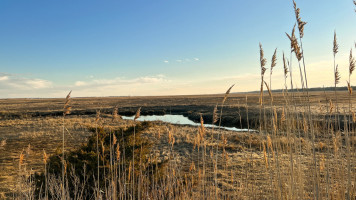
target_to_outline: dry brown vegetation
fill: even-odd
[[[311,195],[310,186],[310,178],[314,176],[309,167],[313,160],[312,155],[312,143],[306,136],[290,135],[281,132],[285,129],[281,124],[282,116],[278,116],[280,134],[267,136],[265,134],[228,131],[221,131],[221,139],[217,139],[217,130],[207,129],[204,143],[207,150],[205,164],[206,187],[210,187],[209,191],[214,193],[214,159],[211,159],[211,154],[215,155],[214,147],[219,146],[219,152],[217,174],[218,190],[219,196],[225,194],[226,197],[251,198],[257,199],[271,197],[279,192],[287,193],[292,189],[287,186],[291,179],[290,157],[291,148],[293,148],[294,164],[294,177],[302,180],[294,184],[295,189],[302,185],[303,196]],[[61,151],[63,116],[55,116],[61,105],[56,106],[56,101],[64,103],[63,99],[41,99],[37,100],[25,99],[6,100],[7,114],[2,117],[0,128],[2,133],[1,140],[6,142],[1,148],[1,182],[3,195],[12,196],[19,188],[19,176],[18,172],[19,154],[24,153],[23,162],[27,169],[32,169],[29,173],[40,172],[44,171],[43,158],[43,149],[49,156]],[[193,161],[197,171],[202,170],[202,155],[199,155],[196,138],[198,127],[175,125],[158,122],[144,134],[155,143],[152,153],[157,156],[160,161],[168,159],[174,153],[175,162],[181,163],[180,167],[181,173],[197,173],[189,171]],[[146,106],[141,109],[144,111],[160,104],[162,109],[170,109],[167,102],[184,107],[196,106],[198,113],[200,106],[211,105],[223,99],[223,94],[214,96],[204,96],[148,97],[132,98],[76,98],[72,99],[73,112],[87,108],[87,110],[106,109],[112,109],[114,105],[135,109],[145,100]],[[316,156],[318,157],[318,176],[321,177],[344,174],[332,165],[338,165],[345,157],[344,152],[339,154],[339,158],[334,158],[335,139],[339,140],[339,149],[343,150],[343,132],[338,132],[338,137],[332,137],[321,130],[317,134]],[[97,116],[93,113],[73,115],[66,116],[64,125],[68,131],[65,138],[67,151],[77,148],[92,134],[88,129],[95,121]],[[246,107],[246,95],[248,105],[253,104],[258,100],[259,94],[230,94],[223,109],[230,110],[239,119],[238,110]],[[330,105],[324,99],[334,96],[329,94],[325,96],[323,92],[314,92],[309,95],[315,104],[317,113],[324,116],[329,116]],[[101,114],[101,119],[106,128],[128,127],[132,125],[133,121],[122,120],[113,122],[111,112]],[[282,94],[274,96],[274,102],[273,107],[282,110],[285,106]],[[348,93],[339,91],[339,105],[348,105]],[[31,111],[20,112],[23,105],[30,107],[33,113],[49,113],[45,116],[31,116]],[[174,148],[170,149],[169,136],[170,129],[175,139]],[[278,176],[284,185],[276,187],[269,183],[278,184]],[[288,118],[289,115],[285,112],[286,121],[297,123],[294,119]],[[278,169],[276,165],[276,155],[278,151]],[[352,136],[350,140],[355,143],[356,136]],[[257,107],[248,106],[249,112]],[[327,157],[327,152],[331,152],[332,159]],[[125,104],[126,99],[130,99],[131,104]],[[340,188],[341,186],[330,185],[331,188]],[[327,167],[334,169],[329,172],[326,171]],[[324,180],[320,185],[327,184]],[[291,129],[296,125],[290,124]],[[272,123],[268,119],[266,123]],[[75,108],[76,104],[80,108]]]
[[[334,66],[334,76],[331,81],[335,87],[335,91],[311,92],[308,87],[307,68],[304,59],[302,40],[306,23],[300,18],[300,10],[293,0],[296,23],[291,34],[286,34],[291,43],[291,54],[297,59],[298,69],[294,73],[299,73],[302,87],[299,91],[293,91],[294,83],[290,80],[293,64],[283,57],[284,72],[286,83],[282,92],[276,93],[270,90],[271,83],[265,75],[267,62],[261,43],[260,48],[261,81],[260,93],[238,94],[230,94],[231,86],[225,94],[197,96],[143,97],[70,98],[62,99],[0,99],[0,198],[27,199],[204,199],[356,199],[356,167],[355,100],[353,96],[351,77],[355,67],[355,61],[351,49],[349,61],[348,90],[336,91],[341,78],[338,71],[337,60],[338,46],[336,32],[333,40]],[[137,121],[142,114],[183,114],[201,125],[197,127],[155,122],[149,123]],[[214,123],[220,126],[233,126],[257,130],[244,132],[228,131],[222,129],[205,128],[206,123]],[[271,60],[269,76],[271,81],[278,59],[275,50]],[[135,120],[121,120],[120,115],[135,115]]]

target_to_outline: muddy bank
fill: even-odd
[[[200,117],[202,114],[205,124],[211,124],[212,122],[214,106],[198,105],[176,105],[174,106],[145,106],[141,107],[141,115],[166,115],[164,114],[182,115],[197,123],[200,122]],[[259,129],[260,113],[258,108],[248,108],[248,112],[245,107],[234,107],[228,106],[223,108],[221,123],[222,126],[239,128],[244,129],[248,128],[253,129]],[[42,111],[18,113],[12,113],[0,114],[0,118],[5,119],[10,119],[34,117],[62,116],[62,110],[57,110],[55,111]],[[313,123],[320,127],[328,126],[325,122],[329,121],[329,127],[336,117],[337,116],[332,116],[312,115]],[[71,112],[71,115],[85,116],[86,115],[95,115],[98,109],[76,109]],[[138,108],[139,107],[134,106],[132,107],[123,107],[119,108],[119,114],[125,116],[131,116],[135,114]],[[112,108],[101,108],[102,117],[111,117]],[[344,117],[348,118],[348,116],[340,116],[340,121],[339,125],[343,130],[345,125],[344,121]],[[271,116],[270,110],[266,110],[266,114],[268,122],[266,125],[271,127],[270,120]],[[220,114],[222,107],[218,107],[218,114]],[[281,116],[281,112],[277,112],[277,116]],[[304,119],[301,115],[299,120]],[[218,122],[215,124],[219,124],[219,120]]]
[[[151,106],[141,107],[141,115],[163,115],[167,114],[178,115],[182,115],[186,117],[195,122],[200,122],[200,117],[202,114],[205,124],[211,124],[212,122],[214,106],[194,105],[178,105],[176,106]],[[236,108],[224,107],[221,120],[221,125],[226,127],[247,128],[249,127],[252,128],[258,127],[259,111],[249,110],[247,115],[245,107]],[[62,116],[62,111],[56,110],[58,111],[43,111],[20,113],[14,113],[0,114],[1,119],[13,119],[35,117]],[[123,107],[119,109],[119,114],[125,116],[131,116],[135,114],[138,108],[139,107]],[[95,115],[97,111],[96,109],[87,109],[83,110],[73,110],[70,115]],[[109,117],[112,112],[112,108],[104,108],[100,110],[104,118],[105,117]],[[221,106],[218,110],[219,115],[221,111]],[[219,124],[219,121],[216,123]]]

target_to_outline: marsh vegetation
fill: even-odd
[[[261,82],[255,85],[261,89],[258,93],[232,94],[233,85],[223,94],[217,95],[156,97],[71,98],[71,93],[64,99],[1,99],[0,141],[0,198],[19,199],[356,199],[356,114],[356,103],[353,94],[352,77],[355,66],[355,59],[351,48],[348,61],[347,88],[340,90],[336,88],[345,77],[341,77],[337,63],[338,45],[336,32],[332,41],[334,61],[332,70],[335,74],[330,79],[335,91],[311,91],[308,86],[307,65],[304,57],[303,42],[305,22],[300,18],[300,10],[293,0],[296,24],[286,38],[292,48],[279,55],[276,49],[269,64],[265,56],[264,49],[260,43],[260,56]],[[147,122],[139,120],[142,115],[154,115],[174,114],[186,116],[200,126],[172,124],[160,121]],[[272,87],[273,72],[277,69],[277,61],[281,63],[285,81],[281,91],[273,92]],[[301,88],[296,88],[292,73],[299,74]],[[246,130],[239,132],[223,129],[222,125]],[[122,115],[134,116],[132,120],[122,118]],[[213,123],[215,127],[206,127]]]

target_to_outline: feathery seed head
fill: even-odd
[[[304,27],[307,23],[301,20],[300,14],[300,10],[301,9],[297,8],[296,2],[293,0],[294,8],[295,13],[297,22],[298,23],[298,27],[300,35],[300,38],[303,38],[304,34]]]
[[[277,62],[276,64],[277,58],[277,54],[276,56],[277,50],[277,48],[276,48],[272,57],[271,64],[271,70],[270,68],[271,72],[272,75],[273,68],[276,66]]]
[[[224,98],[222,102],[223,105],[224,103],[225,102],[227,98],[230,93],[231,89],[233,88],[235,84],[233,84],[226,92]]]
[[[334,32],[333,48],[334,57],[338,52],[338,49],[339,45],[337,43],[336,32]]]
[[[355,66],[355,61],[356,63],[355,58],[353,58],[352,52],[352,48],[350,51],[349,62],[349,75],[352,75],[353,70],[354,72]]]
[[[266,59],[264,57],[264,53],[261,42],[259,45],[260,47],[260,58],[261,72],[261,76],[263,76],[266,70],[266,68],[264,67],[266,63]]]
[[[287,67],[284,53],[283,51],[283,59],[284,73],[285,78],[287,78],[288,74],[289,70],[288,72],[288,67]]]
[[[136,112],[134,119],[135,122],[137,118],[138,119],[140,116],[141,108],[140,106]]]
[[[295,24],[293,28],[290,36],[287,32],[286,34],[289,39],[290,39],[291,43],[291,52],[295,52],[296,58],[297,56],[298,61],[300,61],[302,57],[303,56],[300,48],[296,37],[295,34],[295,26],[296,26]]]
[[[70,114],[71,110],[72,107],[70,106],[69,105],[71,98],[70,100],[71,94],[72,91],[70,91],[66,97],[65,103],[63,109],[63,116],[65,116],[69,114]]]

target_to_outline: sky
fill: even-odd
[[[268,69],[273,52],[277,47],[277,66],[273,69],[271,89],[284,88],[282,56],[283,51],[290,60],[290,43],[285,33],[290,33],[295,23],[295,18],[292,0],[246,0],[132,0],[128,1],[116,0],[63,0],[59,1],[39,0],[34,1],[20,0],[2,0],[0,4],[0,98],[30,98],[63,97],[72,89],[72,97],[107,96],[137,96],[201,94],[223,93],[233,84],[237,84],[231,92],[242,92],[259,90],[260,82],[259,43],[263,45]],[[339,52],[336,56],[336,62],[339,66],[341,77],[340,86],[346,85],[349,52],[352,47],[356,57],[356,13],[352,0],[326,0],[322,1],[296,0],[297,5],[301,10],[302,20],[307,22],[304,32],[303,44],[309,87],[333,86],[333,35],[336,30],[339,47]],[[295,85],[301,87],[295,56],[293,55],[292,62]],[[351,82],[356,83],[356,75],[352,75]],[[266,80],[269,80],[269,70],[266,74]]]

